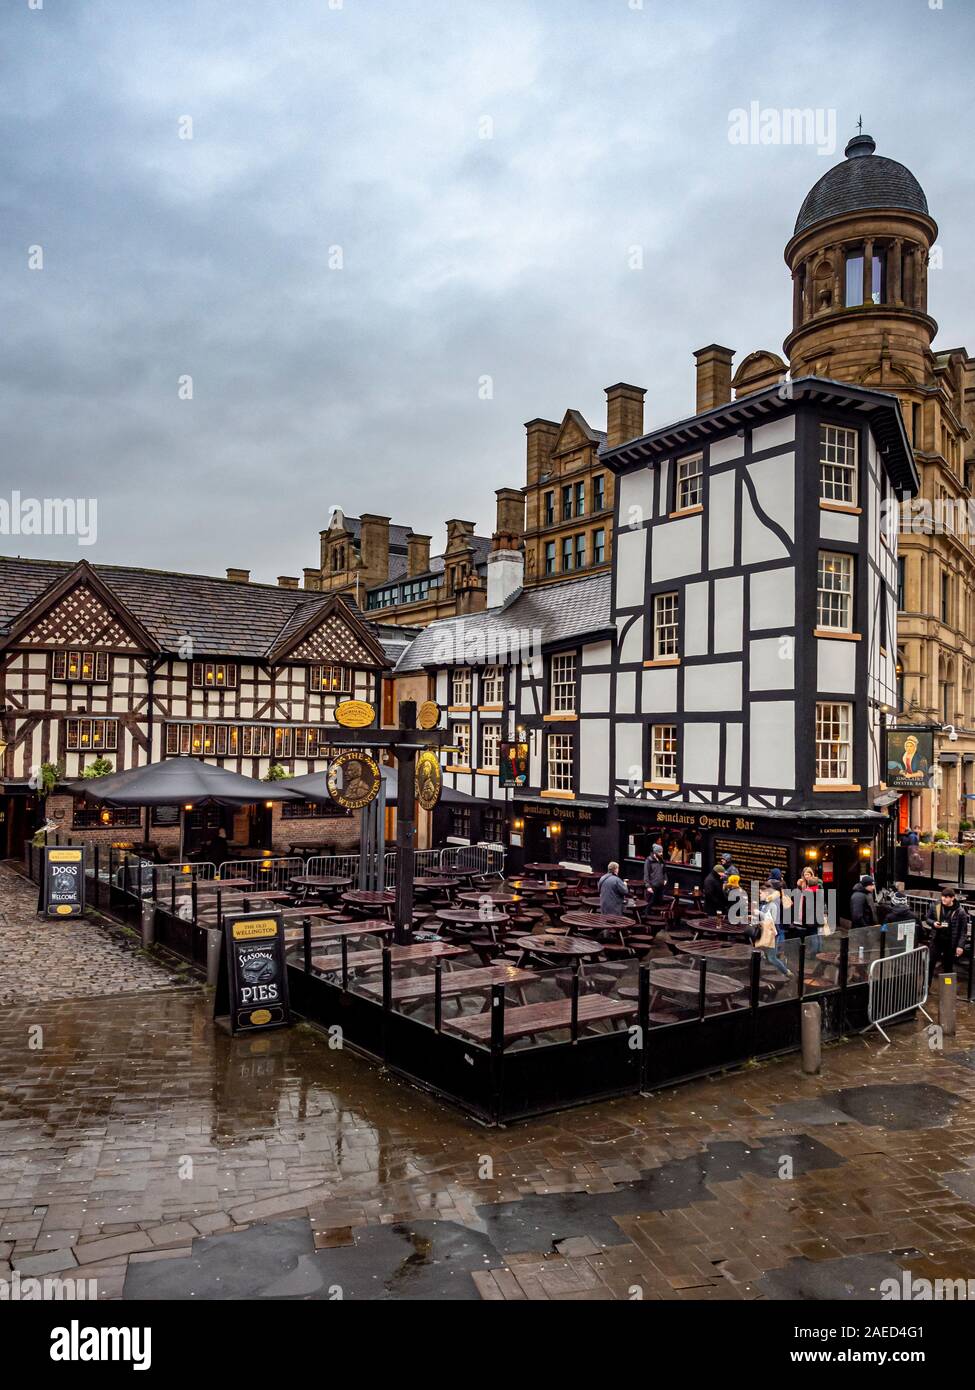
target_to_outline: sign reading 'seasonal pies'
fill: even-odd
[[[370,804],[378,794],[382,783],[382,775],[378,763],[369,755],[359,750],[349,750],[336,756],[328,768],[326,783],[329,794],[334,801],[347,810],[358,810]]]
[[[283,919],[279,913],[227,913],[225,917],[220,968],[214,1006],[214,1017],[229,1016],[232,1033],[256,1032],[289,1025],[291,1021],[288,992]]]
[[[443,781],[439,755],[432,749],[424,749],[417,754],[415,776],[416,798],[420,806],[425,810],[430,811],[437,805],[441,797]]]
[[[83,915],[84,907],[85,882],[84,865],[84,850],[80,847],[57,847],[45,846],[43,852],[42,874],[38,910],[49,918],[65,918]]]
[[[342,727],[355,729],[368,727],[374,722],[376,715],[374,707],[365,701],[357,700],[348,700],[340,703],[335,710],[335,719]]]

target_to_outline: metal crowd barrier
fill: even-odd
[[[221,866],[217,876],[220,880],[234,878],[244,879],[269,891],[273,891],[287,887],[292,877],[306,872],[303,856],[274,857],[267,857],[225,862]]]
[[[863,1032],[875,1027],[889,1044],[890,1039],[881,1024],[898,1017],[914,1009],[919,1009],[928,1021],[933,1021],[923,1007],[928,995],[929,954],[927,946],[918,946],[909,951],[885,955],[870,963],[868,981],[868,1026]]]

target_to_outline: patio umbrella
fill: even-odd
[[[180,860],[183,855],[186,810],[203,805],[241,806],[264,801],[292,801],[302,799],[302,795],[289,789],[281,782],[264,782],[194,758],[178,757],[97,778],[78,780],[67,787],[71,793],[93,804],[117,807],[176,805],[180,806]]]

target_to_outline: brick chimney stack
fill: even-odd
[[[278,576],[277,582],[279,587],[285,589],[295,590],[299,589],[299,578],[290,576]]]
[[[413,532],[407,537],[407,577],[411,577],[428,572],[430,568],[430,558],[431,536]]]
[[[497,507],[496,514],[496,528],[492,538],[492,551],[520,550],[523,544],[525,521],[525,498],[520,488],[501,488],[496,490]]]
[[[557,422],[536,418],[526,423],[527,447],[527,480],[528,487],[537,484],[543,474],[551,470],[551,456],[561,428]]]
[[[389,548],[390,518],[384,515],[363,513],[360,520],[359,552],[364,570],[363,581],[366,585],[384,583],[389,577]]]
[[[607,447],[611,448],[644,435],[644,401],[647,390],[625,383],[618,383],[606,389],[607,407]]]
[[[731,380],[734,350],[714,343],[694,352],[696,364],[696,412],[700,413],[716,406],[731,402],[732,396]]]
[[[249,569],[232,568],[228,567],[226,571],[226,576],[227,580],[238,583],[250,583],[250,573]]]
[[[303,569],[304,585],[305,591],[321,591],[322,583],[321,568],[306,567]]]

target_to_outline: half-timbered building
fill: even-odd
[[[0,667],[5,817],[9,852],[16,852],[37,814],[45,779],[61,784],[84,776],[99,758],[116,772],[169,757],[196,756],[258,779],[281,767],[290,776],[326,769],[336,704],[349,697],[379,703],[384,671],[401,649],[405,634],[372,625],[342,596],[214,578],[123,567],[0,557]],[[190,833],[212,831],[221,820],[233,842],[282,847],[307,840],[347,843],[357,838],[357,825],[348,817],[327,817],[328,808],[298,803],[255,807],[252,813],[200,812],[191,820]],[[65,832],[84,838],[140,838],[140,825],[159,843],[176,842],[177,808],[155,808],[147,828],[141,812],[91,810],[54,787],[42,810]]]

